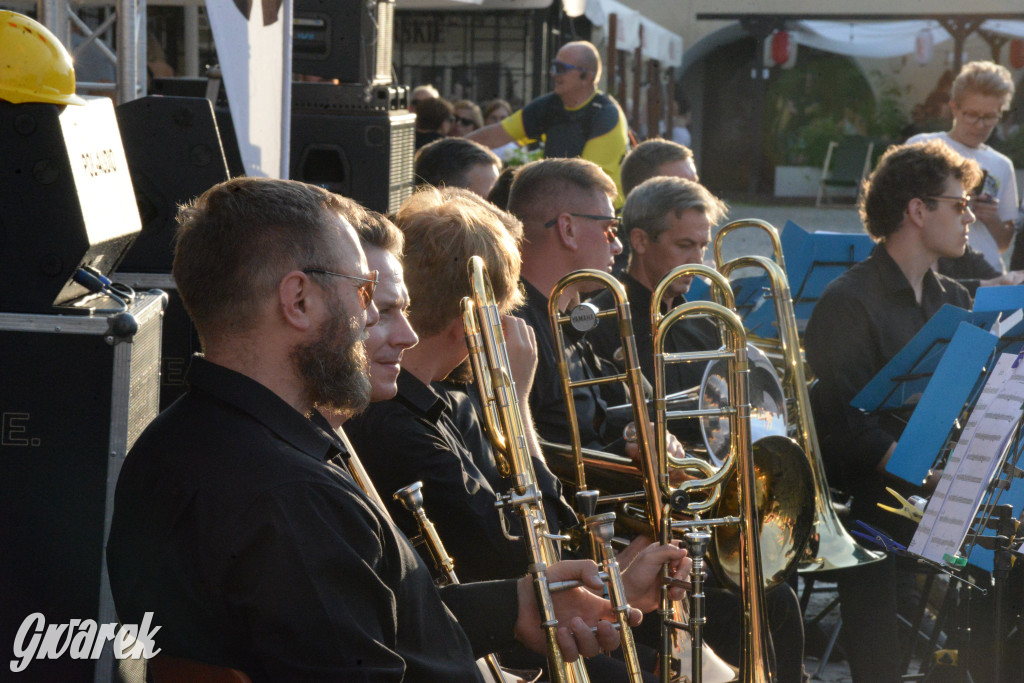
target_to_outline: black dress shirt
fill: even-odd
[[[515,313],[534,328],[537,345],[538,362],[529,402],[538,433],[545,440],[561,444],[571,444],[570,431],[556,357],[555,342],[548,315],[548,299],[528,282],[522,279],[526,294],[526,303]],[[603,391],[593,387],[576,387],[573,392],[582,446],[586,448],[621,450],[621,430],[624,424],[609,425],[604,418],[609,396],[614,405],[626,402],[626,393],[617,388]],[[568,364],[570,377],[575,380],[608,375],[616,372],[609,362],[601,360],[594,352],[587,335],[579,336],[568,326],[564,330],[567,346],[563,352]]]
[[[870,415],[849,405],[850,401],[893,356],[898,353],[935,313],[946,303],[969,309],[973,303],[968,291],[957,282],[929,270],[924,277],[921,304],[917,302],[912,286],[881,243],[866,260],[856,265],[827,286],[812,312],[804,338],[806,357],[818,380],[811,390],[812,409],[830,482],[854,495],[854,517],[893,530],[899,527],[900,518],[878,510],[875,502],[888,497],[883,488],[898,481],[877,472],[876,467],[890,447],[898,438],[906,422],[886,415]]]
[[[471,401],[463,394],[461,398],[440,384],[426,385],[403,368],[398,377],[398,394],[394,399],[373,403],[363,414],[345,424],[345,431],[400,528],[411,536],[419,532],[412,517],[391,495],[394,491],[415,481],[423,481],[424,506],[448,552],[455,559],[455,570],[461,582],[518,577],[527,573],[528,562],[522,541],[509,541],[502,532],[500,512],[494,508],[499,495],[511,488],[511,480],[490,481],[476,464],[479,458],[493,462],[493,457]],[[550,527],[557,532],[560,520],[551,512],[565,506],[560,500],[558,483],[543,464],[535,460],[539,486],[548,501],[553,497],[558,502],[546,504]],[[506,518],[513,533],[518,534],[516,514],[507,514]],[[474,454],[468,446],[469,441],[482,453]],[[427,549],[421,548],[421,554],[430,561]]]
[[[473,656],[511,645],[517,607],[514,581],[451,587],[438,594],[427,569],[400,530],[363,494],[337,459],[346,457],[338,441],[253,379],[196,357],[189,372],[190,391],[151,423],[129,454],[118,481],[108,555],[111,583],[120,620],[137,624],[146,611],[154,611],[155,641],[167,654],[240,669],[256,681],[312,680],[391,681],[480,680]]]
[[[654,382],[654,353],[650,314],[652,292],[627,273],[622,273],[620,278],[626,289],[639,362],[643,376],[652,386]],[[714,350],[721,346],[721,337],[714,323],[703,318],[681,320],[669,330],[664,349],[668,353]],[[614,361],[622,370],[624,363],[619,351],[621,344],[618,328],[613,319],[605,318],[588,337],[598,357]],[[670,363],[666,368],[666,389],[669,394],[700,385],[707,363],[703,362]],[[669,427],[677,437],[688,443],[701,435],[695,419],[684,419],[671,422]],[[603,291],[591,300],[602,310],[612,309],[614,305],[612,293]],[[686,302],[685,296],[672,303],[678,305]],[[668,309],[662,304],[663,313]]]

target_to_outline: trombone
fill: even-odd
[[[728,224],[715,236],[714,249],[718,269],[726,278],[737,269],[751,267],[761,268],[766,274],[771,288],[779,334],[779,341],[770,340],[777,348],[783,369],[782,380],[792,403],[790,414],[795,417],[792,429],[806,456],[813,476],[815,518],[813,536],[807,546],[799,568],[802,573],[839,569],[867,564],[882,559],[885,554],[865,549],[850,536],[837,517],[826,477],[819,443],[811,411],[803,358],[790,290],[782,259],[781,243],[773,226],[762,221],[746,220]],[[743,256],[721,264],[721,239],[725,233],[742,227],[754,227],[766,231],[772,238],[775,261],[759,256]]]
[[[554,587],[548,584],[546,567],[559,559],[553,542],[569,538],[550,533],[530,454],[526,442],[526,432],[519,410],[498,309],[483,259],[474,255],[468,263],[472,297],[463,298],[462,307],[467,341],[485,412],[485,424],[493,442],[503,448],[503,459],[514,481],[513,489],[499,499],[498,506],[512,508],[520,517],[523,536],[530,562],[530,570],[548,643],[549,677],[559,683],[586,682],[589,678],[582,660],[566,663],[556,640],[557,622],[551,598]],[[631,683],[640,683],[642,676],[628,621],[629,607],[624,598],[619,568],[614,556],[605,551],[603,561],[610,599],[617,616],[623,652]],[[602,538],[609,533],[604,520],[592,518],[587,521],[596,545],[604,549],[611,548]]]

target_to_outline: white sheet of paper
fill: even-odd
[[[984,495],[1000,461],[1000,455],[1020,416],[1020,407],[1024,398],[1024,363],[1013,369],[1016,354],[1002,354],[990,374],[940,478],[908,550],[941,564],[945,554],[954,555],[961,547]]]

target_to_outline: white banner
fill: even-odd
[[[287,177],[288,125],[290,106],[290,3],[285,0],[264,0],[260,3],[249,0],[209,0],[206,5],[230,105],[232,118],[246,174],[250,176]]]

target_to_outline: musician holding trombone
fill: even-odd
[[[702,264],[713,230],[726,216],[726,205],[701,185],[689,179],[662,175],[661,168],[650,168],[651,177],[645,180],[632,170],[631,154],[624,163],[624,170],[630,168],[629,178],[640,181],[628,195],[622,213],[623,231],[632,246],[626,271],[620,277],[628,295],[639,361],[645,378],[653,382],[654,357],[650,315],[651,301],[655,288],[672,269],[687,264]],[[776,672],[780,683],[799,683],[806,679],[803,665],[804,633],[797,595],[788,584],[781,584],[767,594],[768,620],[776,655]],[[712,588],[708,590],[709,639],[718,654],[734,664],[739,661],[740,631],[740,608],[738,597],[720,588]],[[712,350],[721,347],[721,338],[714,323],[702,318],[684,320],[673,326],[664,351],[674,353]],[[666,392],[673,393],[701,385],[706,363],[675,363],[666,367]],[[614,358],[621,355],[619,333],[613,326],[604,322],[588,335],[599,357]],[[663,313],[684,302],[693,277],[675,279],[661,304]],[[683,443],[696,443],[701,434],[696,419],[687,419],[670,423]],[[598,293],[591,301],[602,311],[614,307],[611,292]]]
[[[503,519],[495,505],[500,493],[510,488],[510,482],[500,477],[472,401],[441,380],[470,380],[459,373],[468,355],[460,307],[462,298],[471,294],[464,263],[475,254],[486,262],[499,308],[508,311],[520,302],[518,241],[522,228],[514,218],[465,190],[423,188],[398,211],[396,220],[406,241],[405,276],[411,298],[410,320],[421,341],[405,352],[397,378],[396,397],[372,404],[364,414],[348,422],[344,427],[372,479],[386,493],[420,479],[426,508],[462,580],[491,580],[517,576],[527,570],[527,555],[521,542],[505,538],[503,523],[518,535],[522,533],[513,518]],[[516,386],[522,390],[520,404],[549,519],[558,531],[557,519],[574,526],[576,517],[560,497],[560,485],[547,469],[534,437],[526,399],[537,359],[532,330],[517,318],[505,315],[504,324]],[[639,540],[622,558],[622,565],[629,564],[623,576],[629,603],[647,612],[656,608],[660,593],[658,574],[665,561],[673,561],[679,578],[689,569],[683,550]],[[597,656],[586,661],[591,680],[625,681],[623,663]],[[521,652],[501,653],[502,664],[523,667],[541,664]],[[416,529],[411,516],[395,501],[389,505],[396,522],[411,533]],[[377,392],[378,374],[392,387],[386,366],[371,365],[371,380]],[[372,332],[367,351],[372,359],[377,353]]]
[[[975,220],[969,192],[982,179],[978,166],[937,140],[889,148],[865,185],[859,208],[866,230],[878,242],[870,256],[828,285],[814,308],[805,333],[806,357],[819,381],[811,390],[812,407],[830,483],[853,494],[851,517],[887,531],[900,543],[908,544],[916,524],[878,509],[876,502],[892,502],[884,490],[889,485],[906,497],[920,491],[885,473],[885,467],[894,450],[907,416],[870,416],[850,406],[850,401],[945,303],[970,309],[973,301],[965,287],[934,271],[939,259],[960,257],[968,241],[968,226]],[[902,591],[898,591],[896,560],[892,557],[837,573],[843,622],[844,646],[855,683],[893,683],[900,680],[901,670],[897,607]]]
[[[380,318],[372,297],[379,273],[370,271],[351,225],[363,212],[354,203],[310,185],[277,179],[237,178],[213,187],[181,212],[173,275],[201,339],[204,354],[192,360],[189,392],[156,419],[138,439],[120,472],[107,554],[113,595],[121,622],[138,623],[150,611],[159,655],[241,670],[254,681],[316,680],[373,681],[479,681],[475,656],[518,642],[543,653],[548,645],[530,578],[435,589],[430,573],[402,533],[356,483],[342,463],[347,453],[314,410],[351,415],[367,404],[371,390],[362,338]],[[593,562],[558,562],[547,568],[550,581],[579,580],[592,590],[573,588],[553,595],[558,647],[568,661],[617,646],[619,635],[605,619],[615,619],[609,603],[595,594],[604,588]]]

